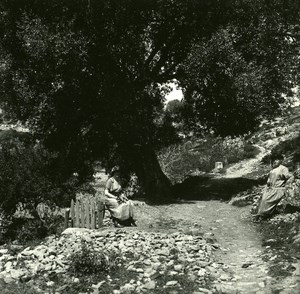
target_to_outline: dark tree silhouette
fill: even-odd
[[[1,103],[6,112],[12,117],[26,123],[38,138],[49,148],[59,151],[61,158],[72,163],[73,169],[83,178],[88,171],[86,167],[96,160],[109,161],[115,155],[126,164],[130,170],[135,171],[149,199],[162,201],[170,197],[170,182],[162,172],[154,150],[157,143],[157,115],[162,107],[163,95],[160,85],[175,78],[184,80],[188,71],[182,71],[181,67],[191,50],[197,54],[194,44],[201,44],[210,40],[223,29],[236,22],[236,13],[251,1],[208,0],[204,1],[187,0],[121,0],[46,0],[35,1],[1,0],[0,28],[2,65],[1,64]],[[271,9],[282,14],[287,12],[281,9],[285,4],[281,1],[276,1],[278,7],[272,5]],[[240,40],[246,49],[252,38]],[[238,18],[242,25],[244,19]],[[220,78],[217,74],[213,79]],[[254,6],[260,1],[254,1]]]
[[[300,28],[299,24],[300,10],[300,1],[289,1],[288,8],[283,1],[237,1],[232,13],[234,20],[217,30],[210,38],[202,39],[195,43],[182,67],[184,73],[180,84],[186,89],[183,110],[183,115],[188,129],[193,130],[197,133],[213,130],[217,135],[234,135],[243,134],[256,128],[262,117],[271,117],[278,114],[289,105],[288,98],[293,96],[291,89],[299,83],[299,73],[300,65],[299,54]]]

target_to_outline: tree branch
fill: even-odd
[[[177,65],[175,64],[172,65],[172,66],[163,73],[158,76],[158,79],[163,81],[165,80],[169,80],[169,77],[173,77],[177,74],[173,72],[176,70]]]
[[[157,47],[153,49],[148,57],[145,62],[145,67],[148,67],[157,53],[161,50],[161,47],[160,46],[164,43],[160,42],[159,42],[158,46],[155,46]]]
[[[147,68],[150,65],[153,60],[153,59],[158,53],[160,50],[160,57],[159,59],[154,66],[152,70],[148,70],[151,72],[151,75],[156,75],[167,59],[169,57],[167,56],[170,51],[170,50],[175,42],[176,38],[176,32],[174,32],[173,36],[172,36],[164,42],[159,42],[159,44],[163,45],[164,43],[164,46],[159,48],[158,47],[152,51],[145,64]]]

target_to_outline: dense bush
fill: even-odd
[[[13,216],[13,217],[2,215],[0,221],[0,245],[17,240],[18,243],[22,244],[36,240],[40,240],[48,235],[59,234],[63,231],[64,227],[64,217],[61,215],[57,215],[51,218],[41,220],[24,216],[20,217]]]
[[[76,251],[70,255],[69,260],[70,264],[68,269],[71,274],[78,276],[85,276],[101,274],[106,274],[112,269],[117,266],[117,265],[120,260],[120,258],[112,253],[108,254],[107,252],[102,252],[96,251],[92,243],[82,240],[81,245],[78,251]]]
[[[79,188],[79,182],[76,176],[69,176],[64,169],[65,162],[59,163],[57,155],[48,151],[40,144],[34,141],[30,135],[25,133],[24,134],[13,131],[0,131],[0,224],[0,238],[2,243],[6,241],[16,239],[21,241],[25,241],[36,238],[41,238],[48,234],[56,233],[61,226],[63,217],[56,212],[59,212],[58,206],[69,206],[70,199],[74,197]]]
[[[237,162],[244,159],[253,157],[259,153],[258,149],[251,144],[244,141],[243,138],[230,138],[209,137],[199,140],[189,141],[182,144],[174,145],[168,147],[159,152],[159,158],[162,169],[172,182],[174,184],[182,181],[192,172],[196,170],[203,172],[210,172],[215,166],[215,162],[222,161],[225,165],[228,164]]]
[[[70,180],[65,182],[57,177],[52,177],[53,171],[50,164],[53,158],[50,153],[46,151],[41,147],[37,145],[27,145],[17,139],[12,141],[2,143],[0,154],[0,194],[1,196],[0,209],[8,215],[14,215],[19,205],[24,210],[29,211],[34,217],[38,217],[36,209],[38,203],[45,202],[61,204],[65,198],[71,199],[75,192],[75,180]]]
[[[16,240],[20,243],[25,243],[34,240],[39,240],[47,236],[47,229],[42,222],[36,219],[28,218],[22,217],[24,218],[12,218],[7,226],[3,226],[0,242],[0,244],[10,242]]]

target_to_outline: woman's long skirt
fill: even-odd
[[[259,206],[257,215],[264,216],[271,215],[274,211],[275,210],[277,205],[284,196],[285,192],[285,188],[267,188],[265,192],[263,193],[260,205]]]
[[[109,211],[113,219],[114,218],[120,221],[125,221],[131,218],[133,218],[134,214],[133,213],[134,206],[132,202],[132,201],[129,200],[124,203],[119,204],[119,203],[116,199],[112,199],[106,198],[105,201],[105,205],[106,207]]]

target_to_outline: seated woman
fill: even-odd
[[[109,211],[111,215],[115,227],[121,227],[125,225],[130,226],[136,226],[136,222],[134,218],[134,206],[132,201],[128,200],[126,196],[122,192],[122,188],[120,184],[120,175],[118,167],[114,167],[111,172],[111,177],[107,181],[105,191],[105,206]]]
[[[272,169],[269,174],[266,187],[264,191],[259,205],[257,214],[255,220],[256,221],[269,216],[273,214],[278,204],[285,194],[285,187],[287,180],[292,176],[289,172],[288,168],[282,165],[283,157],[282,155],[278,155],[273,158]]]

